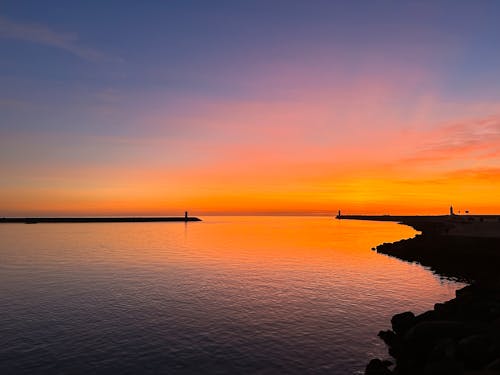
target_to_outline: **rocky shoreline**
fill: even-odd
[[[377,252],[393,256],[406,261],[416,262],[429,267],[438,274],[468,282],[470,285],[458,290],[454,299],[441,303],[436,303],[434,309],[416,316],[411,312],[396,314],[391,320],[392,330],[379,332],[379,337],[387,344],[392,361],[373,359],[367,366],[365,371],[366,375],[462,374],[500,374],[500,238],[479,238],[446,236],[423,234],[412,239],[399,241],[391,244],[382,244],[376,248]]]

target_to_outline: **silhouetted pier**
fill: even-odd
[[[426,216],[412,215],[344,215],[339,212],[335,219],[344,220],[355,220],[384,221],[395,222],[413,227],[416,230],[430,234],[435,234],[480,237],[500,237],[500,215],[455,215],[452,210],[450,215],[430,215]]]
[[[194,217],[189,217],[186,212],[185,216],[171,217],[27,217],[19,218],[15,217],[7,218],[0,218],[0,223],[21,223],[26,224],[49,223],[136,223],[159,222],[192,222],[201,221],[201,219]]]

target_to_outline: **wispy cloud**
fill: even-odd
[[[73,33],[55,31],[44,25],[36,24],[18,23],[0,15],[0,38],[6,38],[34,43],[61,49],[66,51],[85,60],[94,62],[101,61],[120,61],[120,59],[109,55],[98,50],[80,44],[77,34]]]
[[[421,145],[416,153],[412,156],[406,159],[405,162],[422,163],[433,163],[464,159],[481,160],[496,160],[500,155],[500,116],[490,116],[481,119],[445,125],[441,126],[426,134],[420,135]]]

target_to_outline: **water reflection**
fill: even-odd
[[[391,314],[409,309],[420,312],[431,307],[436,302],[450,298],[459,284],[441,280],[419,266],[376,254],[369,249],[375,245],[413,236],[415,232],[410,228],[392,223],[348,222],[322,218],[278,217],[208,217],[202,223],[82,224],[0,225],[0,302],[4,307],[0,312],[0,372],[5,373],[69,372],[75,373],[197,373],[202,372],[237,373],[352,373],[362,369],[370,356],[385,356],[385,347],[376,337],[378,330],[387,327]]]

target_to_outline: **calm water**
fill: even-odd
[[[384,345],[376,336],[378,330],[388,328],[392,314],[410,309],[418,313],[430,308],[437,302],[451,298],[460,284],[440,279],[421,267],[377,254],[370,250],[376,244],[414,236],[411,228],[391,223],[337,221],[329,218],[293,217],[206,217],[202,223],[40,224],[36,225],[5,224],[0,227],[0,374],[111,374],[180,374],[203,373],[232,374],[242,373],[359,374],[369,359],[375,356],[387,357]]]

